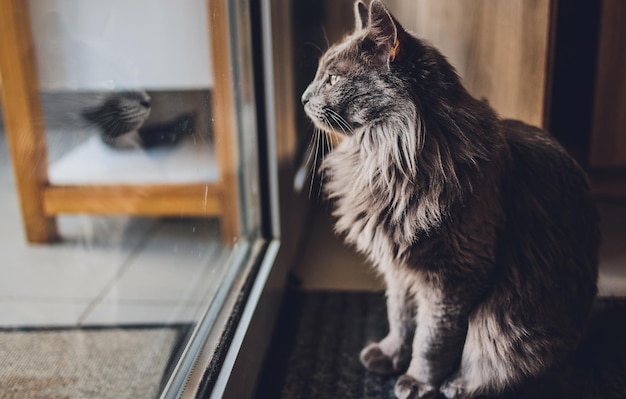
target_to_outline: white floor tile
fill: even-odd
[[[17,194],[12,188],[9,188],[0,181],[0,238],[1,236],[0,245],[0,268],[4,263],[4,259],[8,250],[12,250],[16,247],[26,247],[24,232]]]
[[[104,302],[97,305],[80,325],[84,326],[91,325],[145,324],[156,323],[170,324],[173,323],[190,323],[198,321],[202,309],[202,305],[196,304],[154,304],[123,302]]]
[[[121,301],[136,300],[179,301],[185,302],[203,300],[207,291],[215,290],[221,281],[224,271],[225,257],[230,251],[219,243],[217,221],[203,220],[175,221],[175,220],[161,222],[140,248],[125,271],[105,295],[105,300],[117,300]]]
[[[88,301],[81,302],[44,300],[34,300],[12,299],[0,298],[0,327],[4,328],[11,327],[36,327],[59,326],[76,326],[80,316],[89,305]]]
[[[40,245],[30,245],[26,243],[23,236],[15,233],[19,229],[9,216],[9,223],[13,223],[15,229],[13,233],[4,235],[0,243],[0,268],[3,276],[0,280],[0,296],[36,298],[59,298],[92,299],[98,296],[107,285],[111,282],[145,234],[151,223],[141,219],[130,220],[121,218],[108,220],[80,216],[72,218],[60,218],[59,226],[62,233],[66,231],[65,240],[59,243]],[[6,233],[7,229],[5,225],[0,233]]]

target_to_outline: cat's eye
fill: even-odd
[[[329,77],[329,83],[332,85],[334,85],[339,81],[340,77],[339,75],[335,74],[330,74]]]

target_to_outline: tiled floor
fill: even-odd
[[[308,239],[300,255],[300,261],[296,262],[294,273],[301,280],[303,290],[368,290],[377,291],[384,290],[383,282],[375,274],[367,261],[352,249],[342,244],[332,231],[332,223],[328,211],[325,206],[321,206],[317,211]],[[599,294],[603,296],[626,296],[626,201],[618,202],[608,202],[604,201],[599,203],[602,220],[603,241],[600,254]]]
[[[3,134],[0,129],[0,327],[57,326],[194,322],[221,281],[231,249],[220,244],[219,227],[217,220],[197,219],[192,220],[170,219],[162,220],[120,217],[92,217],[85,215],[59,217],[59,229],[63,238],[63,242],[47,245],[28,245],[25,241],[13,177]],[[51,148],[52,155],[61,143],[52,139]]]

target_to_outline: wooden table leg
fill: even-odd
[[[27,240],[32,243],[43,243],[52,241],[58,238],[55,219],[46,215],[43,207],[42,190],[48,183],[47,176],[48,160],[36,69],[35,54],[31,33],[27,0],[0,0],[0,84],[5,128],[21,207],[21,211]]]
[[[209,0],[208,5],[210,34],[211,38],[211,52],[214,75],[214,85],[212,95],[212,110],[214,122],[214,136],[215,146],[220,172],[220,182],[222,197],[222,213],[220,217],[222,238],[225,243],[231,243],[235,242],[239,233],[239,199],[237,187],[237,145],[235,113],[233,92],[235,88],[231,71],[230,36],[229,38],[227,9],[225,0]]]

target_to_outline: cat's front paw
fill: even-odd
[[[393,362],[391,358],[385,354],[377,343],[371,343],[360,352],[360,361],[367,370],[374,373],[384,375],[393,374],[394,372]]]
[[[469,399],[473,397],[467,394],[464,381],[462,378],[456,377],[444,382],[440,388],[440,392],[443,394],[446,399]]]
[[[437,389],[432,385],[420,382],[405,373],[399,377],[395,385],[394,390],[395,395],[400,399],[431,399],[436,397],[438,393]]]
[[[378,374],[387,375],[398,373],[405,371],[408,366],[408,359],[404,359],[401,355],[387,355],[383,351],[378,343],[371,343],[360,352],[360,358],[361,362],[368,371]]]

